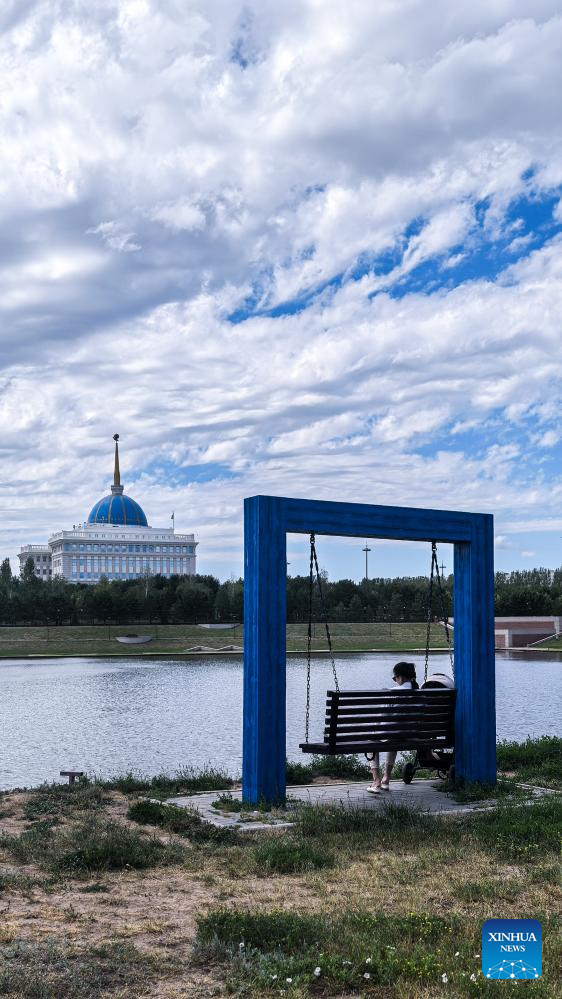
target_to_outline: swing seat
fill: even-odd
[[[327,755],[366,753],[400,750],[446,749],[454,747],[454,722],[456,689],[431,689],[423,690],[327,691],[324,741],[317,743],[300,743],[302,752]]]

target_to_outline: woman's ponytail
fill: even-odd
[[[400,676],[412,684],[412,689],[417,690],[420,688],[416,678],[416,669],[415,664],[411,662],[402,661],[395,664],[393,671],[394,676]]]

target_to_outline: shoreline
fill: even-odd
[[[36,652],[24,654],[0,654],[0,662],[13,660],[22,661],[52,659],[134,659],[144,658],[153,659],[166,658],[183,659],[217,657],[243,658],[243,651],[220,650],[208,650],[202,651],[191,651],[118,652],[78,652],[74,653],[46,652]],[[374,648],[333,650],[335,656],[339,656],[374,654],[397,655],[405,654],[424,655],[426,650],[420,647],[389,648]],[[495,648],[496,654],[512,652],[555,656],[559,654],[557,650],[522,647]],[[307,656],[307,650],[287,649],[286,656]],[[429,655],[448,655],[447,648],[429,648]],[[328,650],[312,650],[311,655],[315,657],[324,657],[329,656]]]

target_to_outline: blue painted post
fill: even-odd
[[[494,615],[493,518],[489,515],[478,515],[472,517],[473,535],[471,543],[458,543],[454,545],[455,555],[454,560],[455,678],[457,689],[455,732],[455,767],[457,780],[495,783],[496,775],[495,661],[494,638]]]
[[[245,526],[245,562],[244,585],[245,616],[244,649],[243,792],[244,802],[255,803],[262,799],[272,802],[285,800],[286,721],[286,532],[283,501],[273,497],[257,496],[245,500],[244,510]]]

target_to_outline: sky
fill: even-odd
[[[0,10],[0,458],[0,557],[15,557],[22,544],[44,542],[51,532],[82,522],[111,484],[113,433],[121,434],[121,482],[145,510],[150,524],[194,532],[199,542],[198,570],[226,578],[242,574],[243,498],[257,493],[493,513],[497,569],[562,565],[562,20],[559,3],[548,0],[378,0],[285,0],[243,4],[232,0],[3,0]],[[372,541],[368,575],[418,574],[429,570],[429,546]],[[320,561],[332,578],[364,576],[363,540],[319,540]],[[290,573],[307,572],[306,538],[289,538]]]

